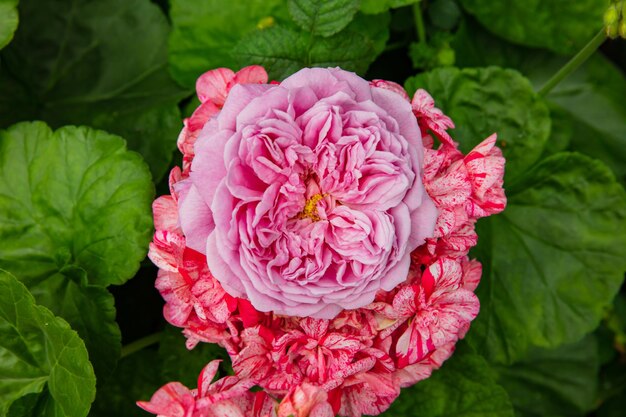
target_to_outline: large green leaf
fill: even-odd
[[[551,113],[558,116],[560,122],[566,123],[571,137],[571,149],[602,160],[610,166],[622,183],[626,185],[626,100],[626,80],[622,72],[598,52],[580,68],[557,85],[547,97],[548,101],[552,103]],[[536,89],[540,88],[554,73],[566,63],[567,59],[545,51],[512,45],[488,33],[472,20],[467,18],[460,28],[452,44],[456,53],[457,65],[467,67],[495,65],[517,69],[530,79]],[[553,133],[558,135],[564,133],[558,127],[553,125]],[[554,137],[552,137],[547,150],[554,148]]]
[[[602,28],[602,16],[608,5],[610,0],[495,0],[459,0],[464,8],[473,15],[491,32],[512,42],[530,46],[547,48],[558,53],[567,54],[572,54],[576,52],[590,40],[596,32]]]
[[[601,160],[609,165],[622,183],[626,185],[626,99],[626,78],[623,73],[605,58],[600,55],[596,55],[591,59],[579,70],[556,87],[547,97],[552,102],[556,104],[569,115],[573,128],[571,144],[572,149]],[[533,76],[529,68],[529,75]]]
[[[41,416],[58,416],[77,417],[86,416],[95,395],[95,377],[83,342],[64,320],[55,316],[46,308],[36,305],[34,299],[25,287],[12,275],[4,271],[0,272],[0,415],[5,415],[13,402],[23,396],[42,392],[43,402]]]
[[[405,86],[411,96],[417,88],[425,88],[435,99],[435,104],[451,117],[457,127],[451,133],[454,139],[460,142],[461,149],[467,152],[492,133],[498,133],[498,143],[507,159],[505,184],[524,174],[541,156],[550,133],[550,124],[549,111],[544,101],[535,94],[529,81],[516,71],[494,67],[486,68],[468,68],[460,70],[455,68],[442,68],[420,74],[407,80]]]
[[[231,51],[241,38],[261,27],[273,25],[275,21],[288,20],[286,2],[282,0],[258,0],[236,1],[211,0],[199,2],[195,0],[172,0],[170,12],[173,26],[169,41],[169,64],[172,75],[183,86],[193,88],[198,77],[203,73],[214,68],[223,67],[238,69],[238,64]]]
[[[127,138],[130,148],[141,152],[150,165],[154,177],[158,180],[168,167],[181,124],[177,101],[186,95],[170,78],[167,69],[166,43],[169,30],[167,20],[159,8],[148,0],[75,1],[71,0],[48,1],[24,0],[20,3],[21,22],[13,41],[1,54],[2,64],[0,71],[0,126],[5,127],[21,120],[44,120],[54,127],[70,124],[85,125],[104,129]]]
[[[597,341],[594,336],[588,336],[579,342],[550,350],[544,349],[534,349],[530,351],[528,356],[521,361],[509,367],[498,367],[498,381],[507,391],[516,410],[516,415],[525,417],[558,416],[582,416],[594,408],[597,388],[599,364]]]
[[[5,131],[0,131],[0,266],[16,274],[29,288],[70,267],[80,267],[87,272],[90,283],[100,285],[121,284],[134,275],[146,253],[152,230],[150,206],[154,194],[148,170],[138,154],[126,150],[125,143],[121,138],[104,132],[83,127],[65,127],[54,132],[42,122],[16,124]]]
[[[452,358],[445,362],[440,370],[435,371],[431,377],[410,388],[403,389],[400,396],[383,415],[388,417],[403,416],[456,417],[514,417],[513,408],[505,390],[496,383],[494,373],[485,360],[461,342]]]
[[[483,263],[483,277],[477,293],[481,301],[481,311],[468,336],[475,348],[495,362],[511,363],[523,358],[530,347],[556,347],[562,344],[575,342],[598,325],[605,308],[609,306],[623,279],[626,263],[626,194],[607,167],[600,162],[578,154],[560,153],[545,159],[514,186],[507,189],[509,199],[508,206],[502,214],[478,222],[479,243],[474,253]]]
[[[400,7],[405,6],[412,4],[419,3],[421,0],[361,0],[360,10],[364,13],[371,14],[376,14],[387,11],[387,10]]]
[[[304,30],[315,35],[326,36],[332,35],[340,31],[351,21],[359,6],[359,0],[289,0],[288,5],[290,14],[295,22]]]
[[[102,287],[87,284],[87,277],[85,271],[79,268],[65,268],[64,272],[55,274],[30,288],[38,303],[50,308],[55,314],[64,318],[80,336],[85,343],[90,356],[90,360],[99,379],[109,374],[115,367],[121,351],[121,337],[120,330],[116,322],[116,313],[113,296],[108,290]]]
[[[255,32],[240,41],[234,52],[242,65],[258,64],[266,67],[271,79],[281,80],[304,67],[328,67],[339,66],[344,69],[357,72],[363,75],[371,63],[382,51],[389,35],[388,31],[389,15],[385,14],[373,16],[358,15],[344,30],[330,37],[316,37],[307,32],[297,31],[288,27],[276,26]]]
[[[18,25],[18,13],[17,8],[18,0],[0,0],[0,49],[7,45],[11,40]]]

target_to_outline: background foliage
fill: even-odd
[[[472,254],[484,264],[484,275],[478,290],[482,311],[453,357],[431,378],[405,390],[385,416],[622,416],[626,407],[626,292],[623,288],[626,252],[626,41],[608,41],[583,66],[543,97],[536,91],[600,30],[608,0],[245,0],[19,0],[0,0],[0,227],[0,416],[145,416],[134,404],[168,381],[179,380],[191,386],[205,363],[226,354],[216,346],[202,345],[188,353],[179,330],[163,323],[160,297],[153,287],[156,270],[145,257],[152,232],[150,204],[156,194],[167,193],[166,173],[179,160],[174,151],[182,117],[198,105],[193,93],[196,78],[206,70],[222,66],[234,68],[261,63],[277,81],[305,66],[340,66],[370,79],[381,78],[400,82],[411,93],[425,87],[458,127],[451,133],[466,152],[495,130],[508,161],[505,186],[510,204],[503,214],[479,221],[479,243]],[[134,341],[164,329],[159,343],[136,354]],[[226,360],[221,373],[230,370]]]

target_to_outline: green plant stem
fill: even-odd
[[[582,65],[602,44],[606,38],[606,34],[604,28],[599,32],[569,61],[545,83],[538,92],[538,95],[545,96],[557,85],[564,79]]]
[[[414,18],[416,26],[418,41],[419,43],[426,44],[426,36],[424,22],[422,12],[422,3],[421,1],[413,5],[413,10]]]
[[[157,343],[161,340],[163,333],[161,332],[157,332],[144,337],[140,339],[134,341],[122,347],[121,352],[121,358],[123,358],[133,354],[149,346]]]

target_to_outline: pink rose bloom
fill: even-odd
[[[209,270],[230,296],[248,299],[257,311],[303,317],[332,318],[345,309],[355,309],[370,304],[379,290],[389,291],[407,279],[411,252],[433,235],[438,212],[422,185],[424,149],[419,127],[408,100],[393,89],[372,84],[353,73],[341,69],[302,69],[279,84],[239,84],[232,87],[221,109],[212,116],[197,135],[189,177],[174,185],[179,197],[179,220],[188,247],[206,255]]]

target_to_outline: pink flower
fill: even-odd
[[[480,306],[474,292],[480,280],[481,264],[467,256],[478,239],[475,230],[476,219],[503,211],[506,203],[503,187],[504,161],[493,134],[464,156],[447,131],[455,126],[425,90],[418,90],[411,101],[399,84],[382,80],[367,81],[339,69],[305,69],[281,83],[264,84],[268,77],[261,67],[248,67],[236,73],[223,69],[209,71],[197,81],[198,96],[202,104],[186,122],[179,139],[184,164],[170,173],[170,196],[160,197],[153,205],[156,232],[148,255],[160,269],[156,285],[166,302],[163,313],[169,322],[183,328],[189,350],[199,342],[220,343],[230,356],[235,374],[211,384],[218,362],[210,362],[200,376],[198,389],[190,390],[178,383],[167,384],[141,407],[167,417],[256,417],[311,416],[315,417],[376,415],[387,409],[403,388],[426,378],[453,353],[456,342],[465,335]],[[247,389],[254,385],[265,390],[253,393]]]
[[[248,299],[257,310],[287,315],[332,318],[345,309],[354,309],[370,304],[379,290],[389,291],[406,279],[410,262],[410,253],[433,234],[437,211],[422,183],[423,151],[420,132],[409,102],[393,88],[372,86],[355,74],[338,69],[304,69],[276,85],[238,84],[232,88],[225,99],[218,93],[227,81],[203,76],[197,84],[208,93],[198,95],[202,101],[224,107],[205,123],[194,144],[194,157],[188,178],[176,184],[175,189],[179,194],[179,219],[188,247],[206,255],[210,271],[230,295]]]

